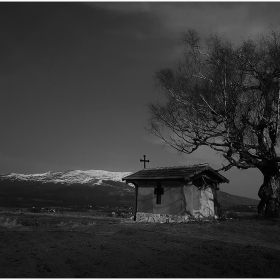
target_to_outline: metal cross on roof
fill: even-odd
[[[144,155],[144,160],[140,159],[140,162],[144,162],[144,170],[146,167],[146,162],[149,162],[149,160],[146,160],[146,155]]]

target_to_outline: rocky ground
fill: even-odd
[[[69,278],[76,277],[92,278],[111,277],[159,277],[216,277],[280,277],[280,221],[260,219],[250,217],[241,219],[230,219],[217,222],[194,222],[182,224],[164,224],[136,223],[129,219],[93,217],[79,215],[33,214],[20,214],[1,212],[0,217],[0,233],[1,237],[0,250],[0,277],[5,278],[17,277],[56,278],[65,277]]]

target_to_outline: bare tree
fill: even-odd
[[[151,117],[149,131],[180,152],[188,154],[193,152],[201,146],[205,145],[220,153],[228,163],[220,169],[226,171],[235,166],[242,169],[257,168],[261,171],[264,177],[264,181],[258,193],[261,200],[260,207],[265,207],[265,215],[270,216],[280,216],[280,174],[278,166],[280,160],[276,148],[279,143],[280,85],[280,32],[272,31],[268,34],[259,36],[254,39],[248,39],[236,45],[217,34],[211,34],[203,41],[195,30],[188,30],[182,37],[184,52],[183,61],[174,69],[162,69],[156,73],[156,80],[160,87],[164,90],[167,100],[165,104],[150,104]]]

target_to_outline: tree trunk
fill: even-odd
[[[264,176],[264,181],[262,185],[259,190],[258,195],[259,196],[261,200],[258,206],[258,214],[260,214],[264,209],[264,213],[266,217],[280,217],[280,173],[277,167],[272,166],[263,171],[262,172]]]

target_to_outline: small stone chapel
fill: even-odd
[[[138,221],[157,222],[181,222],[189,220],[191,218],[214,218],[219,216],[219,184],[229,182],[229,180],[210,167],[206,162],[205,164],[200,164],[188,166],[168,167],[150,168],[144,169],[123,178],[126,183],[132,183],[135,187],[135,197],[134,220]]]

